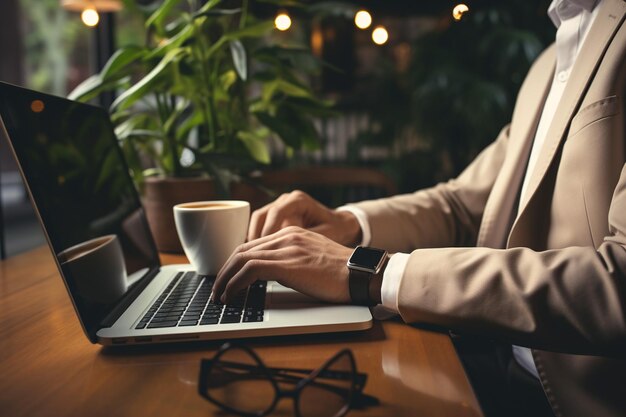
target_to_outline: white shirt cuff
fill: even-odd
[[[337,208],[336,211],[347,211],[353,214],[356,218],[358,222],[361,229],[362,235],[361,246],[368,246],[371,241],[371,231],[367,217],[366,213],[361,209],[355,206],[346,205]]]
[[[398,296],[400,283],[405,271],[410,255],[411,254],[397,253],[390,257],[384,272],[381,290],[381,298],[382,304],[386,309],[395,313],[399,314],[398,301]]]

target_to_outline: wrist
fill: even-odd
[[[345,210],[338,211],[335,211],[341,225],[340,229],[343,231],[341,239],[338,242],[346,246],[354,247],[361,243],[362,239],[362,232],[361,227],[357,218],[352,212]]]
[[[353,304],[371,306],[381,303],[382,296],[381,292],[384,270],[389,259],[388,254],[385,250],[369,247],[357,246],[350,257],[347,263],[347,267],[349,271],[348,283],[350,299]]]
[[[369,284],[369,297],[373,304],[382,304],[382,284],[385,270],[388,264],[389,256],[388,256],[384,263],[380,271],[376,274],[371,277]]]

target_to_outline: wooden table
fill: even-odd
[[[196,393],[199,359],[212,356],[221,343],[199,342],[186,344],[113,348],[104,348],[90,343],[83,333],[48,248],[43,247],[0,263],[0,417],[77,416],[201,416],[224,415]],[[359,370],[369,375],[365,392],[378,398],[380,405],[363,410],[350,411],[349,416],[482,416],[481,412],[451,343],[446,335],[420,330],[397,321],[376,322],[373,328],[364,332],[251,339],[246,342],[260,354],[268,366],[316,367],[341,348],[348,347],[354,352]],[[282,400],[274,415],[292,415],[293,405],[290,400]],[[181,257],[163,256],[164,262],[182,262]]]

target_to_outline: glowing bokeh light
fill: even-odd
[[[289,29],[291,27],[292,21],[291,23],[291,18],[285,13],[281,13],[276,16],[274,23],[276,28],[281,31],[285,31]]]
[[[366,29],[370,27],[372,23],[372,17],[370,13],[364,10],[361,10],[356,13],[354,20],[356,26],[361,29]]]
[[[469,11],[469,7],[467,5],[463,4],[457,4],[453,9],[452,14],[453,18],[457,21],[461,20],[461,19],[465,13]]]
[[[98,12],[94,9],[90,8],[84,10],[81,14],[81,18],[84,24],[89,27],[93,27],[97,25],[99,21],[99,16]]]
[[[372,35],[372,40],[378,45],[382,45],[386,43],[389,37],[389,35],[386,29],[382,26],[378,26],[373,30]]]

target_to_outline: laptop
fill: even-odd
[[[159,258],[139,197],[107,113],[101,108],[29,90],[0,82],[0,135],[6,138],[16,158],[27,189],[85,334],[91,342],[106,345],[122,345],[185,341],[364,330],[372,326],[372,317],[368,307],[325,304],[273,282],[256,282],[228,306],[210,302],[209,297],[214,277],[195,274],[191,265],[160,265]],[[103,291],[87,291],[93,276],[84,276],[61,256],[76,247],[97,240],[115,240],[121,250],[127,281],[125,286],[106,298]]]

